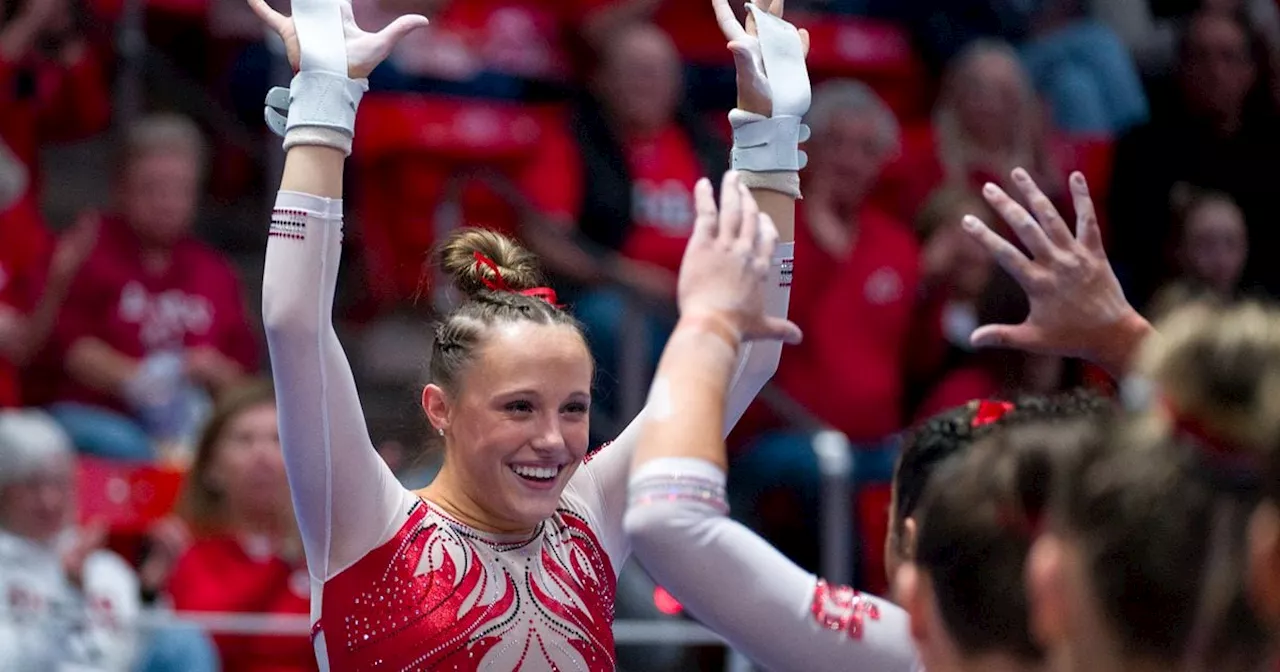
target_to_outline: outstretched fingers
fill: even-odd
[[[718,229],[718,209],[715,202],[714,190],[709,179],[703,176],[696,184],[694,192],[696,217],[693,231],[691,235],[691,244],[697,244],[714,239],[717,235]]]
[[[1074,237],[1070,229],[1050,199],[1023,168],[1017,168],[1012,173],[1013,180],[1030,204],[1048,238],[1059,248],[1070,249],[1074,241]]]
[[[1076,172],[1070,176],[1069,185],[1077,218],[1076,237],[1080,244],[1090,252],[1105,258],[1106,252],[1094,203],[1090,194],[1086,179],[1082,173]]]
[[[749,256],[757,249],[758,239],[760,232],[760,213],[758,205],[748,189],[739,179],[737,186],[742,209],[741,225],[737,239],[737,246]]]
[[[1038,222],[1025,208],[998,186],[993,183],[987,183],[983,189],[983,196],[1009,226],[1036,259],[1049,259],[1053,253],[1053,246]]]
[[[1024,289],[1028,289],[1033,281],[1036,270],[1034,264],[1016,247],[1003,237],[993,231],[980,219],[968,214],[962,221],[962,228],[986,249],[1003,269],[1011,275]]]
[[[719,218],[719,225],[718,237],[721,243],[730,246],[737,240],[743,217],[739,174],[735,171],[727,171],[723,179],[720,196],[721,200]]]
[[[745,39],[748,35],[747,31],[739,21],[728,0],[712,0],[713,9],[719,26],[726,39],[733,41]]]
[[[273,30],[279,33],[283,32],[289,28],[290,19],[272,8],[265,0],[248,0],[250,6],[256,15]]]

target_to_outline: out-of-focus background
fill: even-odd
[[[1113,262],[1131,301],[1153,317],[1193,298],[1277,295],[1280,267],[1266,258],[1278,247],[1280,9],[1273,0],[789,0],[788,19],[811,32],[812,138],[799,213],[790,316],[807,332],[804,345],[786,349],[779,372],[731,436],[733,512],[805,567],[842,574],[864,590],[883,592],[884,513],[898,434],[912,422],[971,399],[1111,384],[1105,375],[1075,361],[969,348],[968,335],[982,323],[1019,321],[1027,308],[1019,289],[958,228],[964,213],[996,223],[977,190],[1023,165],[1067,213],[1066,176],[1079,169],[1091,182]],[[24,541],[74,533],[123,557],[112,592],[151,613],[241,614],[244,618],[140,632],[123,654],[110,636],[89,653],[101,669],[284,671],[315,667],[304,633],[308,588],[275,432],[259,313],[263,252],[282,152],[262,121],[263,94],[292,73],[243,0],[1,0],[0,13],[0,405],[1,426],[0,452],[59,433],[78,456],[62,478],[0,477],[0,597],[0,634],[23,618],[22,586],[38,573]],[[418,405],[433,312],[450,303],[428,262],[433,244],[454,227],[477,224],[513,234],[541,256],[560,296],[584,323],[600,366],[591,428],[603,443],[638,411],[674,315],[675,274],[692,221],[694,181],[723,173],[730,145],[726,113],[735,104],[733,66],[708,0],[354,0],[357,19],[370,30],[409,10],[432,18],[371,75],[347,175],[347,232],[337,316],[377,448],[407,486],[424,486],[436,465]],[[619,647],[624,670],[720,669],[727,657],[717,646],[688,647],[659,632],[652,643]],[[680,606],[632,566],[619,584],[619,619],[632,624],[684,622]],[[853,466],[833,484],[814,437],[848,448]],[[848,539],[823,531],[831,519],[853,523]]]

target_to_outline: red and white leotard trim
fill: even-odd
[[[627,503],[627,479],[641,423],[634,420],[613,443],[577,469],[561,497],[560,510],[529,539],[499,538],[470,529],[402,487],[371,445],[350,367],[334,330],[331,316],[342,242],[342,201],[281,191],[268,240],[264,281],[263,312],[277,396],[281,443],[311,580],[311,607],[316,653],[324,670],[613,670],[612,624],[616,574],[630,554],[630,544],[621,526]],[[780,344],[753,344],[744,350],[731,392],[727,428],[732,426],[777,367]],[[770,304],[785,314],[788,289],[780,281]]]
[[[329,664],[334,669],[522,670],[614,670],[613,622],[614,568],[583,516],[564,508],[540,526],[533,536],[519,539],[477,532],[424,501],[417,502],[397,535],[327,582],[323,588],[325,609],[314,631],[323,636]]]

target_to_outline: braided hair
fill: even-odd
[[[1083,388],[1051,397],[1028,396],[1000,406],[1003,411],[993,417],[985,417],[990,402],[975,401],[943,412],[925,421],[907,433],[893,474],[890,534],[898,545],[897,552],[905,558],[914,554],[906,547],[905,521],[913,515],[923,496],[931,476],[945,460],[967,450],[975,442],[1000,428],[1041,422],[1056,423],[1103,415],[1112,408],[1109,400]]]
[[[450,235],[441,245],[438,254],[438,262],[463,298],[457,307],[440,321],[435,328],[429,371],[431,381],[447,391],[455,393],[462,373],[473,360],[490,327],[500,323],[526,321],[544,325],[560,325],[572,328],[586,343],[582,326],[571,314],[546,297],[549,291],[540,291],[545,281],[534,255],[506,236],[490,230],[475,228],[462,228]]]

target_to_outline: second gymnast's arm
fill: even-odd
[[[840,587],[832,587],[794,564],[760,537],[726,516],[725,487],[726,454],[721,430],[734,368],[734,354],[726,344],[696,321],[682,320],[669,342],[658,371],[630,483],[630,504],[624,523],[637,558],[655,580],[676,596],[694,617],[767,669],[909,671],[916,667],[906,614],[892,604]]]
[[[604,448],[573,477],[568,492],[582,498],[598,518],[595,526],[616,570],[620,570],[631,549],[629,540],[622,527],[627,505],[627,483],[644,419],[649,410],[647,405],[641,412],[608,447]],[[779,243],[772,261],[765,298],[766,313],[776,317],[786,317],[789,307],[793,251],[795,201],[791,196],[778,192],[758,189],[752,191],[762,211],[772,217],[779,232]],[[732,380],[727,399],[727,410],[723,415],[722,434],[727,436],[763,387],[778,369],[783,345],[780,341],[758,341],[743,345],[733,366]]]
[[[267,247],[263,295],[263,314],[278,404],[280,435],[294,505],[312,577],[324,582],[386,540],[406,512],[402,512],[405,492],[371,445],[351,370],[332,324],[332,309],[342,242],[342,183],[345,158],[342,152],[328,147],[301,145],[288,150]]]

